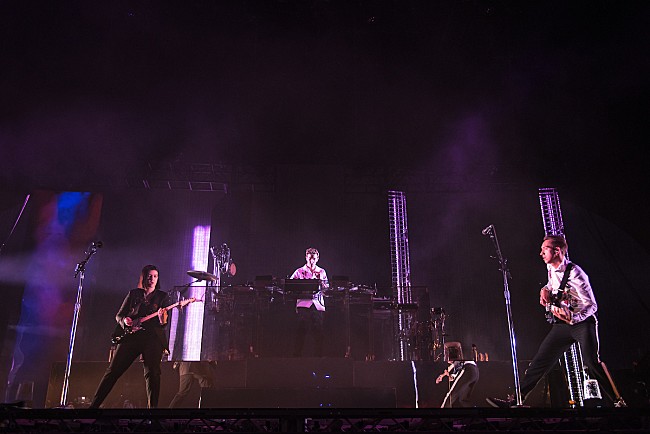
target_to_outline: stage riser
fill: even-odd
[[[399,408],[432,408],[439,407],[448,389],[447,380],[436,386],[435,379],[448,365],[441,362],[415,362],[418,403],[416,403],[412,362],[360,362],[347,359],[313,358],[260,358],[240,361],[218,361],[215,373],[216,387],[203,393],[203,407],[293,407],[308,408],[317,407],[325,403],[338,408],[354,408],[392,406]],[[505,396],[513,393],[513,380],[512,365],[508,362],[492,362],[479,363],[480,379],[473,393],[474,406],[486,406],[485,396]],[[71,367],[68,402],[80,407],[91,399],[108,363],[104,362],[74,362]],[[146,407],[145,387],[141,363],[134,363],[118,382],[104,404],[107,408],[123,407],[130,404],[139,407]],[[162,367],[162,386],[159,407],[167,407],[179,386],[178,372],[172,368],[172,362],[163,362]],[[52,365],[45,408],[59,406],[65,362],[59,362]],[[543,384],[539,384],[526,403],[536,406],[544,406]],[[196,385],[188,398],[188,407],[198,407],[200,388]],[[526,366],[523,362],[518,370],[522,376]],[[290,389],[293,393],[279,393]]]
[[[395,388],[351,388],[332,388],[328,389],[310,388],[242,388],[226,389],[218,388],[201,390],[200,408],[396,408],[396,399]]]

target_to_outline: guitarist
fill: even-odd
[[[156,265],[146,265],[142,270],[139,282],[138,288],[130,290],[115,317],[118,324],[118,331],[123,331],[111,362],[104,375],[98,387],[92,402],[89,408],[98,408],[103,402],[123,373],[128,369],[138,356],[142,355],[145,382],[148,400],[148,408],[157,408],[160,391],[161,365],[162,354],[167,348],[167,341],[164,330],[167,317],[166,310],[162,307],[167,305],[168,294],[160,289],[159,273]],[[158,312],[154,317],[140,324],[138,319]]]
[[[556,320],[532,360],[521,382],[522,401],[532,391],[540,379],[549,372],[565,352],[577,341],[580,345],[584,364],[588,369],[589,377],[597,380],[604,394],[606,405],[625,406],[623,399],[616,392],[599,358],[598,322],[596,317],[597,305],[587,274],[577,265],[566,260],[567,244],[563,236],[546,236],[541,246],[540,256],[547,265],[548,282],[540,291],[540,304],[546,307]],[[487,398],[488,403],[495,407],[509,407],[516,404],[514,399],[504,400],[496,398]]]

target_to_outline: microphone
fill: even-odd
[[[491,233],[494,228],[494,227],[491,223],[490,225],[483,229],[482,231],[482,235],[486,236],[491,234]]]
[[[87,249],[86,254],[92,254],[96,253],[97,249],[103,247],[103,242],[101,241],[93,241]]]

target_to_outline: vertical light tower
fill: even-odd
[[[583,387],[584,387],[584,374],[581,351],[579,343],[574,343],[564,355],[563,359],[563,363],[566,373],[570,399],[570,404],[572,407],[584,405]],[[553,235],[557,235],[564,236],[564,228],[560,204],[559,195],[555,188],[539,188],[539,196],[544,228],[546,236]],[[566,256],[568,260],[568,251]]]
[[[393,295],[397,301],[397,316],[396,321],[398,342],[397,343],[398,354],[394,354],[396,359],[402,361],[410,360],[409,339],[415,312],[412,308],[412,295],[411,290],[408,233],[406,201],[405,193],[400,191],[388,191],[390,240],[391,251],[392,285]]]

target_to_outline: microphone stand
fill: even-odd
[[[496,251],[496,258],[499,263],[499,268],[502,273],[503,277],[504,293],[507,315],[511,348],[512,365],[514,378],[516,406],[522,406],[523,402],[521,395],[519,376],[518,369],[516,349],[516,342],[510,300],[510,292],[508,286],[508,281],[511,277],[510,273],[507,267],[507,259],[503,257],[501,251],[494,226],[491,225],[482,232],[485,235],[489,236],[493,243]]]
[[[346,285],[344,289],[344,295],[343,302],[344,306],[345,322],[345,327],[346,335],[345,333],[346,345],[346,351],[344,357],[348,359],[351,357],[351,349],[350,312],[350,296],[351,298],[350,289],[350,283],[346,281]]]
[[[86,254],[86,258],[77,264],[75,270],[75,278],[79,277],[79,282],[76,301],[74,309],[73,320],[70,333],[70,338],[68,355],[64,372],[63,385],[60,403],[62,407],[66,406],[69,384],[69,380],[75,340],[76,336],[76,332],[82,299],[83,283],[85,272],[85,268],[92,255],[96,253],[98,247],[101,247],[101,244],[97,245],[94,242]]]

